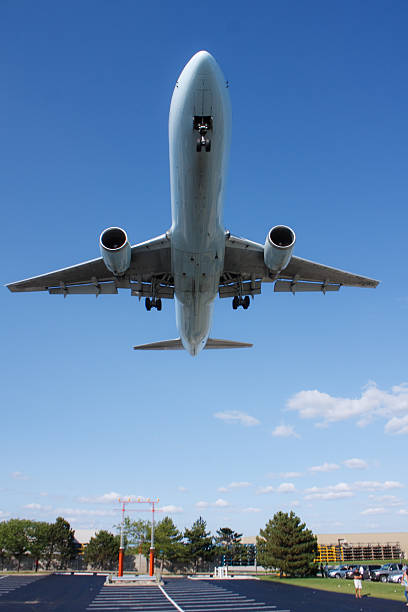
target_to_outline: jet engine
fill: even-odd
[[[106,229],[101,233],[99,242],[102,257],[107,268],[116,276],[121,276],[128,270],[131,260],[131,249],[126,232],[122,229],[117,227],[111,227]]]
[[[294,231],[289,227],[281,225],[273,227],[268,233],[265,243],[264,250],[264,262],[268,269],[274,272],[279,272],[287,266],[291,258],[296,238]]]

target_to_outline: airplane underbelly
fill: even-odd
[[[209,333],[214,300],[217,294],[220,276],[223,269],[225,246],[225,235],[222,223],[223,196],[229,145],[230,125],[230,105],[224,79],[217,65],[208,54],[201,54],[194,58],[180,76],[173,94],[169,120],[169,140],[172,223],[171,229],[172,269],[175,290],[177,323],[184,346],[194,355],[205,346]]]

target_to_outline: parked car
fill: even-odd
[[[347,570],[349,569],[349,565],[340,565],[328,570],[328,577],[331,578],[345,578]]]
[[[354,577],[354,572],[356,568],[360,569],[362,566],[363,570],[362,575],[363,575],[363,579],[366,580],[370,579],[371,575],[370,576],[371,571],[378,569],[380,569],[381,565],[365,565],[360,564],[356,565],[350,566],[350,568],[346,573],[346,578],[349,579],[353,579]]]
[[[388,576],[394,572],[402,572],[402,564],[392,563],[388,563],[383,565],[378,569],[372,570],[370,574],[371,580],[376,581],[387,582]]]
[[[390,572],[388,576],[387,577],[387,582],[397,583],[401,583],[402,581],[403,572],[399,570],[395,570],[395,571]]]

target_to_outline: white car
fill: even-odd
[[[397,583],[401,583],[402,581],[403,572],[401,571],[396,571],[392,572],[388,575],[387,580],[388,582]]]
[[[345,578],[347,570],[349,569],[349,566],[345,565],[340,565],[333,568],[328,571],[328,577],[333,578]]]

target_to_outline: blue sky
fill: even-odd
[[[269,228],[282,222],[296,229],[296,255],[382,280],[377,290],[343,288],[338,294],[275,295],[268,286],[247,311],[233,311],[229,300],[217,301],[211,336],[253,342],[253,350],[204,352],[195,360],[186,353],[134,353],[134,344],[176,337],[174,305],[167,301],[162,312],[150,312],[126,293],[98,298],[1,293],[2,349],[2,460],[0,464],[0,519],[15,516],[52,520],[61,513],[76,527],[109,528],[119,520],[117,495],[158,496],[181,529],[202,514],[212,531],[224,525],[254,536],[276,511],[294,509],[314,532],[405,530],[408,513],[406,450],[408,431],[407,342],[408,295],[406,286],[407,246],[407,3],[401,2],[207,2],[204,11],[189,2],[36,2],[3,0],[0,7],[1,117],[2,282],[8,283],[99,256],[98,236],[106,226],[124,226],[133,244],[164,232],[170,225],[167,123],[170,100],[179,72],[195,52],[205,48],[215,56],[230,83],[233,131],[224,220],[232,233],[263,243]]]

